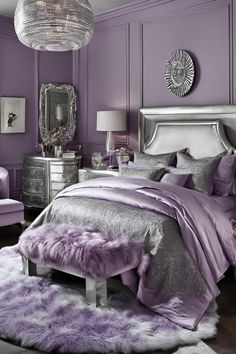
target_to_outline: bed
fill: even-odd
[[[150,256],[150,264],[144,276],[139,278],[133,270],[122,275],[122,280],[137,296],[139,300],[155,312],[159,313],[185,328],[194,329],[205,312],[219,293],[216,283],[222,278],[227,268],[231,265],[236,266],[236,241],[229,218],[236,218],[236,200],[235,196],[227,197],[211,196],[182,187],[142,179],[123,177],[106,177],[74,185],[61,192],[31,225],[32,229],[45,223],[85,225],[105,232],[116,238],[120,234],[143,241]],[[188,147],[190,154],[196,159],[219,155],[234,149],[224,133],[224,120],[236,118],[236,106],[206,106],[204,107],[181,107],[141,109],[139,134],[140,152],[149,155],[154,155],[182,150]]]

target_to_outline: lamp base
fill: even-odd
[[[106,145],[106,152],[108,153],[113,150],[115,150],[115,146],[112,132],[110,131],[107,132]]]

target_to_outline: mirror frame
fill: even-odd
[[[46,108],[47,110],[46,94],[49,89],[53,89],[62,90],[66,91],[71,97],[71,100],[69,110],[70,114],[70,118],[68,126],[68,132],[71,134],[72,138],[74,137],[76,128],[76,113],[77,107],[76,100],[77,102],[77,97],[75,89],[72,85],[66,84],[55,84],[50,83],[46,84],[42,84],[40,91],[40,96],[39,119],[39,127],[41,138],[43,142],[48,139],[50,135],[47,127]]]

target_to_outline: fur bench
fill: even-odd
[[[112,238],[104,233],[84,227],[71,225],[58,225],[50,223],[33,229],[26,230],[21,236],[18,244],[19,252],[22,256],[24,273],[30,276],[37,275],[37,265],[44,266],[77,276],[81,277],[86,279],[86,298],[89,304],[97,305],[98,302],[101,303],[107,299],[107,286],[106,282],[107,278],[124,273],[134,268],[139,267],[143,271],[146,260],[144,253],[143,245],[139,242],[120,236],[121,237]]]

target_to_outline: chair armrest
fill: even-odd
[[[1,167],[0,168],[0,198],[2,199],[9,198],[9,174],[7,170],[5,168]]]

